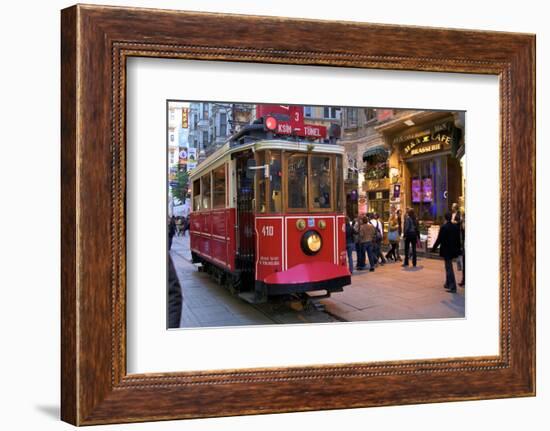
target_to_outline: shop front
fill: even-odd
[[[439,228],[445,221],[445,213],[451,211],[452,204],[457,203],[462,208],[464,204],[463,172],[461,162],[456,152],[460,147],[460,158],[464,153],[463,142],[461,138],[462,130],[456,127],[452,115],[430,123],[418,125],[395,134],[389,138],[395,155],[391,160],[392,169],[397,172],[395,181],[400,189],[399,203],[394,206],[404,211],[409,208],[413,209],[417,217],[424,251],[430,250],[436,238]]]
[[[363,184],[366,200],[366,213],[379,214],[382,220],[387,221],[390,214],[390,190],[389,169],[388,156],[389,158],[389,151],[385,145],[380,145],[369,149],[363,154],[364,170],[365,180]]]

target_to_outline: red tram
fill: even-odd
[[[191,250],[194,263],[201,262],[204,268],[248,302],[265,302],[269,297],[277,295],[303,294],[310,291],[324,291],[327,296],[351,283],[346,257],[343,175],[342,160],[343,148],[338,145],[312,142],[303,137],[282,135],[279,122],[276,116],[267,115],[246,126],[189,174],[192,187],[192,211],[190,216]]]

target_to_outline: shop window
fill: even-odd
[[[331,172],[331,156],[311,156],[311,191],[310,196],[312,209],[330,209],[332,203],[331,180],[332,177]]]
[[[200,182],[199,178],[193,182],[193,211],[200,211],[201,207],[200,183]]]
[[[211,177],[209,173],[201,177],[201,194],[202,198],[201,203],[201,209],[207,210],[211,208]]]
[[[288,185],[287,189],[288,203],[288,208],[293,210],[300,209],[306,210],[307,194],[307,155],[293,155],[288,158],[287,168],[288,174]]]
[[[212,196],[213,204],[213,208],[225,208],[225,195],[226,191],[225,172],[225,164],[217,168],[213,172],[213,198]]]

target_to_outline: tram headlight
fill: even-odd
[[[301,245],[304,252],[309,255],[313,255],[317,253],[321,249],[322,245],[322,240],[320,235],[315,231],[311,230],[304,233],[302,237]]]
[[[277,122],[276,118],[272,116],[269,116],[265,118],[265,122],[264,123],[266,128],[271,131],[275,131],[277,128]]]

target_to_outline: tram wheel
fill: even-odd
[[[240,278],[233,275],[227,275],[225,279],[225,284],[227,288],[232,295],[237,295],[241,290],[242,282]]]

